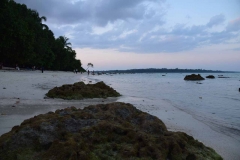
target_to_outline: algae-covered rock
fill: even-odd
[[[200,74],[196,75],[197,74],[192,74],[190,75],[186,75],[184,79],[185,80],[204,80],[204,79],[203,76],[202,78]]]
[[[156,117],[148,114],[137,109],[130,104],[119,103],[92,105],[82,109],[77,109],[74,107],[58,110],[55,113],[51,112],[43,115],[39,115],[26,120],[19,126],[14,126],[10,132],[5,134],[0,137],[0,159],[9,160],[15,159],[54,160],[71,160],[112,159],[144,159],[181,160],[185,159],[194,160],[218,160],[222,159],[214,150],[205,146],[187,134],[180,132],[173,132],[167,131],[166,127],[163,122]]]
[[[212,75],[208,75],[207,77],[206,75],[206,78],[213,79],[216,77]]]
[[[95,84],[84,84],[84,82],[77,82],[79,83],[74,83],[72,86],[71,84],[60,86],[62,87],[56,87],[50,90],[46,95],[51,98],[73,99],[94,98],[98,98],[117,97],[121,95],[118,92],[112,88],[108,86],[103,82],[99,82]]]

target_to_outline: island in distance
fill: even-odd
[[[144,69],[136,69],[120,70],[113,70],[99,71],[95,71],[98,73],[233,73],[232,71],[228,71],[212,70],[196,69],[181,69],[177,68],[173,69],[161,68],[162,69],[156,68],[148,68]]]

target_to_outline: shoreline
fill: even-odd
[[[131,100],[127,97],[123,97],[116,100],[120,102],[130,103],[142,111],[146,112],[157,117],[163,121],[169,131],[178,132],[178,131],[186,133],[191,136],[195,139],[201,142],[205,145],[214,149],[217,153],[223,157],[223,159],[230,160],[238,160],[240,156],[239,150],[240,142],[232,137],[219,132],[215,130],[210,126],[202,121],[199,120],[192,115],[182,110],[171,104],[167,101],[163,100],[158,100],[158,105],[153,104],[151,99],[142,98],[138,99]]]
[[[151,99],[134,97],[137,99],[125,96],[119,98],[95,99],[73,100],[52,99],[44,98],[49,89],[51,89],[56,86],[60,86],[64,84],[72,84],[76,82],[83,81],[87,83],[98,81],[95,76],[89,76],[85,73],[81,74],[75,74],[72,72],[50,71],[44,71],[44,74],[39,71],[8,71],[0,70],[0,76],[4,78],[0,78],[0,89],[2,90],[0,93],[0,136],[5,133],[11,130],[12,126],[19,125],[24,120],[39,114],[43,114],[55,110],[73,106],[77,108],[83,108],[87,106],[102,103],[104,104],[118,101],[132,104],[142,111],[152,114],[162,120],[170,131],[179,131],[184,132],[212,148],[225,159],[238,159],[240,155],[231,155],[234,153],[238,153],[239,142],[235,141],[230,137],[217,132],[210,127],[194,117],[190,114],[163,100],[159,100],[154,105]],[[221,141],[215,142],[216,138]],[[224,147],[220,145],[224,143]]]

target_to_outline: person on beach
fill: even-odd
[[[76,75],[78,71],[76,68]]]
[[[88,76],[89,74],[89,69],[88,71]]]
[[[16,69],[19,70],[20,70],[20,67],[19,69],[18,64],[16,64]]]
[[[75,75],[75,68],[73,71]]]
[[[42,65],[41,70],[43,74],[44,71],[44,67]]]

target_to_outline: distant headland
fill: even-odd
[[[111,70],[101,71],[97,71],[99,74],[100,72],[107,73],[224,73],[229,72],[227,73],[231,72],[234,73],[231,71],[227,71],[213,70],[197,69],[180,69],[176,68],[174,69],[160,68],[162,69],[156,68],[148,68],[144,69],[136,69],[120,70]]]

